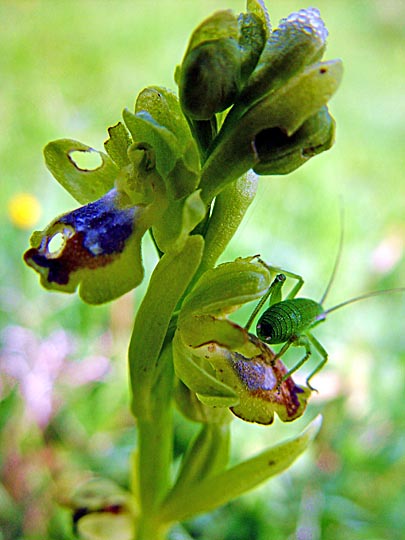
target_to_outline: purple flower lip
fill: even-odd
[[[91,269],[101,267],[111,263],[113,259],[123,251],[127,241],[133,232],[136,207],[128,207],[120,208],[117,204],[118,197],[116,190],[112,190],[103,197],[60,217],[48,229],[48,234],[44,235],[38,247],[31,248],[24,255],[25,262],[41,273],[47,272],[47,282],[65,285],[69,283],[71,273],[83,268]],[[52,250],[53,240],[60,241],[61,245],[58,249]]]

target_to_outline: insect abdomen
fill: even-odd
[[[284,343],[292,337],[301,333],[308,329],[324,311],[320,304],[310,299],[302,298],[286,300],[277,303],[271,306],[263,313],[258,322],[257,327],[257,334],[259,338],[267,343],[272,344]]]

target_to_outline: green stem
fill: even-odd
[[[160,539],[165,537],[164,528],[159,521],[159,507],[162,500],[167,494],[170,483],[170,474],[173,451],[172,445],[173,437],[172,398],[174,376],[171,349],[171,345],[165,347],[159,359],[158,375],[153,388],[152,419],[138,419],[138,459],[136,464],[138,468],[136,475],[138,479],[138,486],[140,505],[140,515],[137,519],[137,533],[136,540]]]

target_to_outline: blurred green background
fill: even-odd
[[[175,88],[173,77],[175,65],[180,62],[192,29],[217,8],[244,9],[243,1],[181,0],[0,1],[0,157],[1,183],[0,323],[1,327],[0,391],[0,539],[71,539],[70,516],[63,506],[73,485],[93,471],[127,485],[128,456],[137,438],[128,408],[125,356],[133,315],[146,284],[113,304],[90,309],[76,297],[42,291],[36,274],[22,264],[22,252],[27,248],[31,230],[43,227],[57,215],[75,207],[75,203],[55,182],[43,164],[42,149],[49,140],[68,136],[102,150],[107,128],[119,120],[123,106],[132,107],[137,94],[144,86],[157,84]],[[398,0],[316,0],[330,33],[326,58],[342,57],[345,65],[345,80],[329,106],[337,121],[336,146],[287,177],[262,178],[259,195],[222,260],[259,253],[267,261],[305,276],[304,296],[320,299],[334,263],[340,231],[339,204],[343,199],[345,239],[341,264],[326,307],[366,291],[405,285],[405,3]],[[405,317],[404,296],[399,294],[375,298],[333,314],[315,333],[330,354],[329,364],[313,382],[318,389],[304,418],[291,425],[253,426],[236,419],[233,424],[235,461],[301,429],[318,411],[324,414],[324,426],[315,444],[287,473],[212,514],[199,517],[173,533],[172,537],[231,540],[347,540],[398,540],[405,537],[405,408]],[[272,23],[307,4],[295,0],[273,0],[269,6]],[[177,418],[176,452],[180,453],[195,426]],[[147,239],[143,249],[148,273],[157,259]],[[237,315],[245,322],[252,306]],[[20,201],[23,193],[35,198]]]

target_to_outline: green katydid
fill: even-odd
[[[303,278],[297,274],[269,265],[261,261],[270,271],[278,273],[266,293],[255,308],[244,329],[249,330],[255,318],[269,298],[269,306],[260,317],[257,323],[256,332],[259,339],[268,344],[284,344],[273,360],[281,358],[291,345],[305,347],[305,355],[288,371],[280,382],[280,384],[294,373],[308,360],[312,353],[312,347],[320,354],[321,360],[305,380],[309,390],[315,391],[309,381],[321,370],[328,360],[328,353],[312,333],[312,329],[325,320],[328,314],[345,306],[375,296],[397,292],[405,292],[405,288],[396,288],[370,292],[347,300],[327,309],[322,306],[333,283],[340,260],[343,243],[343,228],[342,226],[338,251],[330,279],[324,293],[319,301],[306,298],[295,298],[304,283]],[[282,288],[287,276],[298,281],[283,301],[282,297]]]

